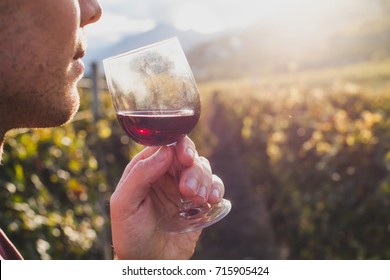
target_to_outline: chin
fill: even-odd
[[[64,124],[69,123],[74,117],[78,111],[80,105],[80,101],[79,96],[77,90],[76,92],[72,92],[71,97],[71,98],[66,100],[68,101],[64,103],[63,106],[54,107],[47,115],[47,119],[46,117],[47,123],[43,126],[48,127],[53,127],[60,126]]]
[[[78,94],[77,93],[71,106],[66,108],[68,109],[66,110],[64,110],[63,113],[61,122],[59,125],[65,124],[71,121],[79,110],[80,102]],[[76,97],[77,95],[77,99]]]

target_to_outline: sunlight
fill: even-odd
[[[196,31],[202,33],[211,33],[220,31],[224,30],[224,26],[223,26],[219,17],[215,14],[206,6],[199,3],[192,3],[187,2],[178,7],[175,12],[175,17],[174,24],[178,29],[183,30],[191,30]]]
[[[256,10],[257,2],[252,0],[236,1],[238,0],[228,1],[222,1],[216,0],[213,1],[184,2],[176,8],[175,13],[174,24],[178,29],[185,30],[192,30],[203,33],[211,33],[225,30],[231,28],[236,28],[245,27],[257,21],[258,13]]]
[[[271,25],[278,29],[282,28],[297,30],[312,29],[312,23],[315,23],[323,18],[325,14],[334,12],[336,6],[339,11],[343,5],[337,4],[337,1],[286,0],[275,0],[271,1],[257,0],[221,0],[205,1],[201,0],[196,2],[188,1],[184,1],[175,8],[174,15],[174,24],[178,29],[185,30],[193,30],[204,33],[211,33],[228,29],[243,28],[247,27],[257,22],[260,24]]]
[[[102,17],[96,24],[87,26],[88,36],[93,37],[104,36],[105,40],[109,43],[115,43],[119,41],[124,35],[131,33],[139,33],[147,31],[153,29],[157,23],[154,20],[146,18],[144,19],[133,19],[126,16],[105,12]]]

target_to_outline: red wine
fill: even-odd
[[[117,117],[122,128],[135,142],[148,146],[158,146],[174,144],[175,143],[191,131],[195,126],[199,118],[199,112],[195,112],[192,110],[185,109],[187,110],[173,110],[151,111],[121,111],[117,113]]]

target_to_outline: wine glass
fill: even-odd
[[[104,68],[109,91],[114,105],[119,123],[128,136],[138,143],[148,146],[172,146],[192,130],[196,125],[200,116],[201,106],[198,89],[190,67],[178,39],[175,37],[109,58],[103,60]],[[228,214],[231,208],[231,203],[223,198],[219,204],[211,204],[195,205],[181,197],[177,187],[175,193],[175,199],[168,199],[155,205],[159,220],[158,226],[160,230],[167,232],[189,232],[206,227],[220,220]],[[177,181],[180,177],[180,167],[176,166],[173,175]]]

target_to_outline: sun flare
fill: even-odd
[[[271,25],[277,28],[298,29],[304,29],[321,20],[324,16],[342,11],[348,0],[341,3],[334,1],[291,0],[275,0],[271,1],[257,0],[216,0],[212,1],[201,0],[197,1],[184,1],[174,9],[174,24],[178,29],[185,30],[193,30],[204,33],[212,33],[217,31],[221,31],[233,28],[243,28],[251,25],[257,22],[261,24]]]
[[[202,33],[211,33],[220,31],[224,29],[221,18],[206,6],[199,3],[192,3],[184,3],[176,9],[175,13],[175,17],[174,24],[178,29],[185,30],[193,30]]]
[[[194,2],[184,2],[176,8],[174,15],[174,24],[178,29],[187,30],[192,30],[204,33],[211,33],[225,30],[231,28],[245,27],[257,21],[258,15],[257,11],[254,9],[256,5],[256,1],[251,0],[251,1],[246,0],[245,2],[234,0],[236,1],[214,1],[208,2],[204,1]]]

